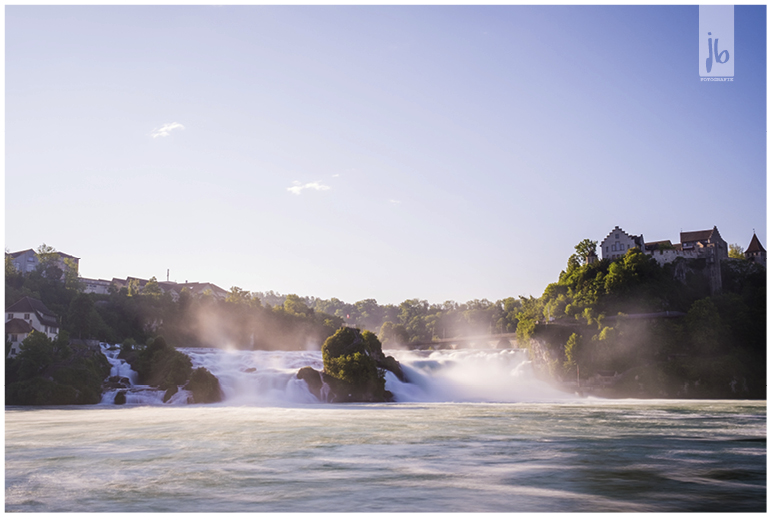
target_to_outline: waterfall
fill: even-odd
[[[386,372],[386,387],[398,402],[528,402],[569,399],[575,397],[557,390],[535,377],[525,351],[513,349],[499,350],[460,349],[462,350],[416,351],[399,350],[385,352],[399,360],[408,382],[403,382],[390,372]],[[224,397],[223,402],[228,405],[263,405],[310,404],[319,403],[318,399],[310,392],[305,381],[297,379],[296,375],[300,368],[308,366],[320,371],[323,367],[321,351],[247,351],[206,348],[182,348],[178,350],[189,356],[194,368],[204,367],[218,378]],[[171,405],[186,404],[190,393],[182,389],[165,404],[162,399],[165,392],[136,384],[136,373],[122,360],[117,358],[118,349],[102,348],[112,366],[111,376],[127,377],[130,382],[130,388],[109,390],[103,394],[102,404],[112,404],[119,391],[125,391],[126,404]]]
[[[526,402],[550,400],[570,399],[574,397],[557,390],[535,377],[526,351],[514,349],[496,350],[461,349],[457,350],[425,351],[397,351],[388,353],[398,359],[409,383],[403,383],[391,373],[386,374],[386,388],[393,393],[397,401],[414,402]]]
[[[125,360],[118,358],[120,351],[120,346],[103,343],[100,345],[103,353],[112,366],[110,374],[110,378],[115,376],[128,378],[131,385],[135,385],[137,380],[138,375]]]
[[[118,358],[120,351],[120,346],[101,343],[100,346],[103,353],[111,365],[110,375],[107,379],[115,388],[106,389],[103,393],[100,404],[114,405],[116,398],[121,391],[125,397],[125,404],[141,404],[150,405],[173,404],[186,404],[190,393],[180,389],[167,403],[163,403],[164,391],[155,389],[147,385],[137,385],[138,375],[125,360]]]

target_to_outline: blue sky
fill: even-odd
[[[563,270],[575,244],[586,237],[600,242],[615,225],[649,240],[678,240],[679,232],[717,227],[725,240],[747,247],[753,228],[766,248],[766,6],[735,7],[735,82],[700,82],[698,75],[698,5],[689,6],[559,7],[371,7],[153,7],[6,7],[6,94],[5,247],[12,252],[47,244],[81,259],[81,275],[93,278],[170,276],[172,281],[210,281],[222,287],[338,298],[351,302],[374,297],[381,305],[418,297],[435,303],[539,294]]]

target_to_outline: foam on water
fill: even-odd
[[[554,389],[534,376],[526,350],[484,350],[466,349],[433,351],[389,351],[401,364],[407,382],[400,381],[392,372],[386,372],[386,387],[398,402],[523,402],[571,399],[575,397]],[[320,371],[323,367],[321,351],[246,351],[209,348],[183,348],[178,349],[189,356],[194,368],[205,367],[219,380],[224,396],[224,403],[231,405],[258,405],[311,404],[320,402],[309,390],[306,383],[296,377],[299,368],[309,366]],[[107,348],[102,349],[112,365],[111,374],[129,378],[132,385],[126,392],[126,404],[162,405],[164,392],[136,384],[137,374],[122,360],[117,358],[118,350]],[[188,392],[181,390],[165,404],[187,404]],[[102,404],[112,404],[119,390],[109,390],[103,395]]]
[[[411,402],[522,402],[565,399],[574,397],[557,390],[536,378],[526,352],[522,350],[480,350],[467,349],[440,351],[398,351],[389,353],[399,360],[409,383],[404,383],[389,372],[386,378],[386,388],[392,392],[398,401]]]

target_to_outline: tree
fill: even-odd
[[[249,291],[243,290],[239,287],[233,286],[225,300],[227,302],[238,304],[250,305],[259,306],[259,298],[253,295]]]
[[[93,319],[94,305],[92,299],[86,293],[80,293],[72,299],[69,307],[68,318],[68,324],[72,333],[80,339],[89,338],[93,332],[91,325]]]
[[[155,299],[159,299],[162,294],[162,290],[157,282],[157,278],[153,276],[147,283],[144,288],[142,292],[143,294]]]
[[[43,243],[36,251],[36,255],[40,264],[38,268],[45,278],[60,280],[64,274],[59,265],[60,261],[60,256],[56,249]]]
[[[596,256],[596,250],[597,242],[589,239],[585,239],[578,243],[575,248],[576,253],[581,265],[585,265],[589,256]]]
[[[129,279],[127,289],[127,294],[130,298],[138,295],[140,291],[140,285],[139,280],[135,279]]]
[[[18,372],[21,379],[26,379],[34,377],[50,366],[54,359],[54,349],[53,342],[43,333],[33,330],[23,341],[20,346],[20,352],[17,357],[18,367]]]
[[[311,316],[313,312],[305,303],[302,298],[295,294],[287,295],[283,305],[285,311],[290,314],[297,315]]]
[[[409,336],[405,327],[400,324],[395,324],[390,321],[386,321],[382,326],[380,330],[380,335],[383,343],[393,344],[402,346],[407,344],[409,340]]]
[[[694,302],[688,311],[685,319],[687,336],[695,350],[695,353],[709,355],[716,353],[727,342],[725,341],[729,336],[729,329],[722,319],[712,297],[707,297]]]
[[[729,247],[728,257],[736,259],[745,259],[744,250],[740,245],[736,244],[730,244]]]
[[[65,280],[65,288],[77,291],[82,291],[84,286],[83,282],[80,281],[77,264],[72,258],[64,258],[63,260],[66,267],[64,274]]]
[[[565,357],[564,368],[569,370],[578,365],[578,360],[580,353],[582,336],[572,332],[566,343],[564,349]]]

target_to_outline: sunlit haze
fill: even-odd
[[[5,248],[13,252],[46,244],[80,259],[80,274],[88,278],[138,277],[214,283],[221,287],[355,301],[374,297],[381,305],[418,297],[435,303],[541,294],[565,267],[575,245],[586,237],[600,242],[616,225],[648,241],[679,240],[679,232],[718,228],[725,241],[747,247],[754,231],[766,248],[766,7],[735,7],[735,81],[701,83],[698,70],[698,5],[672,7],[371,6],[305,7],[6,6],[5,75],[6,95]]]

